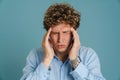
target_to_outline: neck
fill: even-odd
[[[57,56],[63,63],[67,60],[68,56],[67,54],[63,53],[56,53]]]

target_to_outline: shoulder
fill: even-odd
[[[38,61],[42,60],[43,56],[43,53],[42,48],[34,48],[32,49],[31,49],[27,57],[27,59],[32,60],[30,61],[35,61],[40,62]]]
[[[81,46],[80,50],[79,51],[79,55],[82,61],[83,60],[84,61],[89,59],[89,60],[93,59],[98,58],[97,54],[96,53],[94,49],[93,51],[93,49],[89,47]]]
[[[81,46],[80,50],[79,50],[81,54],[92,53],[96,53],[93,49],[89,47]]]
[[[33,55],[41,54],[42,56],[43,50],[42,52],[42,48],[34,48],[30,50],[29,55],[35,56]]]

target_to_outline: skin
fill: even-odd
[[[80,47],[80,42],[78,34],[76,30],[72,28],[69,24],[61,23],[63,24],[60,24],[53,26],[48,30],[44,36],[42,43],[42,45],[44,52],[44,57],[43,62],[47,68],[49,67],[50,63],[51,63],[54,56],[54,54],[56,54],[60,60],[64,62],[68,57],[71,61],[73,60],[78,56],[78,52]],[[74,37],[74,42],[73,40]]]

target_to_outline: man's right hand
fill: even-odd
[[[54,56],[54,51],[52,45],[51,47],[51,42],[49,38],[50,33],[51,31],[51,27],[46,33],[44,36],[42,43],[42,47],[44,51],[44,57],[43,62],[46,67],[49,68],[50,64],[51,63]]]

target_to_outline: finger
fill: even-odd
[[[49,39],[50,31],[51,33],[51,28],[49,28],[49,29],[45,35],[45,40],[48,40]]]
[[[74,38],[74,42],[73,44],[75,47],[75,45],[80,47],[80,41],[79,36],[76,30],[72,28],[71,27],[71,31],[72,33]]]
[[[78,40],[79,40],[79,36],[76,30],[72,28],[71,27],[71,31],[73,35],[73,37],[75,41]]]

